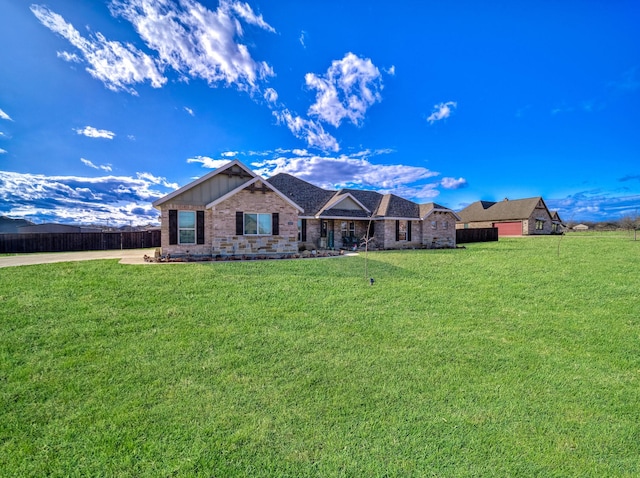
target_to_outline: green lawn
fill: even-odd
[[[640,244],[625,235],[594,235],[501,240],[497,243],[469,244],[466,249],[368,253],[366,278],[364,256],[330,259],[123,266],[114,261],[92,261],[0,269],[0,476],[267,476],[610,477],[640,477]]]

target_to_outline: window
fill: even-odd
[[[443,221],[442,224],[442,228],[446,230],[447,228],[448,230],[448,223],[447,221]]]
[[[407,222],[405,221],[400,221],[399,226],[399,231],[398,240],[402,241],[407,240]]]
[[[179,244],[196,244],[196,211],[178,211],[178,236]]]
[[[438,229],[437,228],[437,221],[433,220],[435,221],[431,221],[431,228],[434,230]]]
[[[537,219],[535,225],[535,229],[538,230],[543,230],[544,228],[544,220],[541,220]]]
[[[297,223],[298,227],[298,241],[301,242],[306,242],[307,238],[307,220],[305,219],[298,219]]]
[[[355,236],[355,222],[353,221],[342,221],[341,224],[341,235],[344,237],[351,236],[351,237]]]
[[[252,213],[244,213],[244,235],[272,235],[272,214]]]

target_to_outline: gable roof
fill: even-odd
[[[420,218],[424,220],[427,217],[433,212],[448,212],[452,213],[457,220],[460,220],[460,216],[455,212],[443,206],[433,202],[427,203],[420,204]]]
[[[337,210],[344,211],[342,210],[353,211],[359,214],[360,213],[364,213],[367,218],[372,212],[352,194],[345,190],[343,190],[338,192],[323,206],[319,212],[320,215],[329,210]],[[351,207],[351,208],[346,207],[340,208],[341,204],[347,205],[354,204],[356,208]]]
[[[494,221],[522,220],[528,219],[536,208],[540,204],[549,212],[541,196],[529,198],[512,200],[506,199],[500,202],[482,201],[475,202],[458,212],[461,222]]]
[[[413,218],[417,219],[420,217],[418,204],[393,194],[385,194],[382,199],[376,214],[377,216],[393,218],[406,218],[410,219]]]
[[[240,178],[234,184],[230,181],[223,190],[219,190],[214,194],[210,194],[210,196],[203,206],[207,209],[211,208],[242,190],[255,187],[255,183],[262,182],[262,187],[272,191],[301,212],[304,212],[303,208],[289,197],[278,190],[276,186],[270,184],[252,171],[246,166],[238,160],[233,160],[217,169],[159,199],[151,204],[157,208],[163,204],[206,183],[216,176],[221,175],[227,175],[231,178]]]
[[[278,190],[272,185],[258,176],[256,177],[221,196],[206,205],[207,209],[211,208],[231,197],[242,190],[247,189],[254,191],[253,187],[257,182],[261,182],[264,188],[271,190],[295,208],[302,212],[304,212],[303,208],[301,207],[288,197]]]
[[[558,222],[562,224],[563,222],[559,215],[558,211],[553,211],[551,214],[551,216],[553,221]]]
[[[234,160],[216,169],[184,186],[153,202],[152,205],[157,208],[161,205],[192,189],[197,186],[204,183],[212,178],[225,172],[230,175],[239,175],[248,179],[253,179],[258,176],[246,166],[238,160]],[[234,166],[238,167],[240,170],[232,173]]]

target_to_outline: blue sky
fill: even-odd
[[[50,0],[45,3],[6,0],[0,3],[0,196],[0,214],[42,221],[124,224],[158,223],[151,202],[231,159],[238,159],[266,177],[284,171],[326,188],[355,187],[390,192],[421,202],[436,202],[457,210],[474,201],[541,196],[566,221],[617,219],[640,208],[640,6],[634,1],[400,1],[270,1],[120,0],[104,1]]]

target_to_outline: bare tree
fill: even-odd
[[[365,247],[365,261],[364,274],[366,280],[368,277],[368,254],[369,244],[374,241],[375,241],[375,237],[371,236],[370,235],[371,228],[373,217],[370,215],[366,233],[361,239],[360,245]],[[369,278],[371,286],[373,284],[373,278]]]
[[[637,239],[637,232],[640,227],[640,216],[638,214],[637,209],[634,213],[624,217],[620,221],[620,225],[623,229],[634,232],[634,241],[638,240]]]

